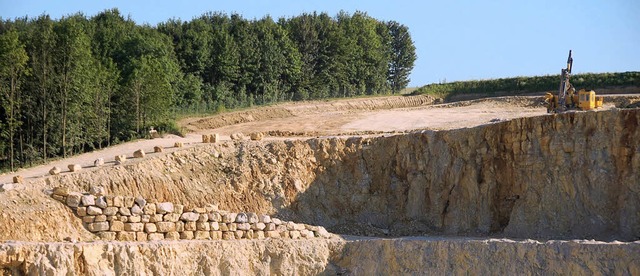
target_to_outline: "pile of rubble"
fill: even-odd
[[[157,202],[139,197],[118,196],[106,195],[101,187],[92,187],[90,193],[71,192],[65,187],[57,187],[53,190],[52,197],[74,210],[76,215],[81,218],[86,229],[94,233],[103,240],[138,241],[191,239],[204,240],[262,239],[269,238],[301,239],[320,238],[328,238],[332,235],[326,231],[324,227],[285,221],[265,215],[248,212],[236,213],[220,210],[214,205],[193,209],[186,211],[184,205],[167,202]]]

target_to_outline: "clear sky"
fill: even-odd
[[[35,17],[45,12],[55,18],[81,11],[89,17],[105,9],[118,8],[122,14],[128,15],[138,23],[148,23],[153,25],[171,18],[189,20],[208,11],[235,12],[249,19],[260,18],[268,14],[275,18],[296,16],[305,12],[327,12],[332,16],[343,10],[351,13],[357,10],[366,12],[372,17],[383,20],[394,20],[408,26],[414,40],[418,57],[411,78],[411,86],[419,86],[434,82],[536,75],[559,74],[565,63],[569,49],[573,50],[574,64],[573,73],[640,71],[640,0],[488,0],[484,1],[462,0],[421,1],[397,0],[393,1],[371,0],[252,0],[216,1],[174,0],[65,0],[61,1],[41,0],[0,0],[0,17],[7,19],[23,16]]]

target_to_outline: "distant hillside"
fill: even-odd
[[[428,94],[445,98],[449,98],[466,94],[505,95],[516,95],[544,91],[554,91],[558,89],[560,79],[560,75],[549,75],[545,76],[521,77],[484,80],[461,81],[448,83],[429,84],[421,87],[412,92],[411,95]],[[626,86],[640,86],[640,72],[636,72],[585,74],[576,74],[571,77],[571,83],[578,89],[589,89],[604,88]]]

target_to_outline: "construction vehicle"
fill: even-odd
[[[559,90],[557,95],[553,95],[551,92],[547,92],[544,97],[548,113],[553,113],[551,112],[560,113],[569,110],[591,110],[602,107],[603,103],[603,97],[597,97],[595,92],[592,90],[581,89],[576,96],[575,89],[570,82],[571,70],[573,61],[572,56],[572,52],[570,49],[567,61],[567,67],[561,71],[561,78]]]

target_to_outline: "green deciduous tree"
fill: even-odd
[[[407,27],[395,21],[388,21],[387,26],[391,38],[390,43],[391,58],[390,59],[388,74],[388,79],[389,85],[395,94],[406,87],[410,81],[409,76],[414,66],[414,63],[417,58],[415,51],[415,47],[411,38]]]

